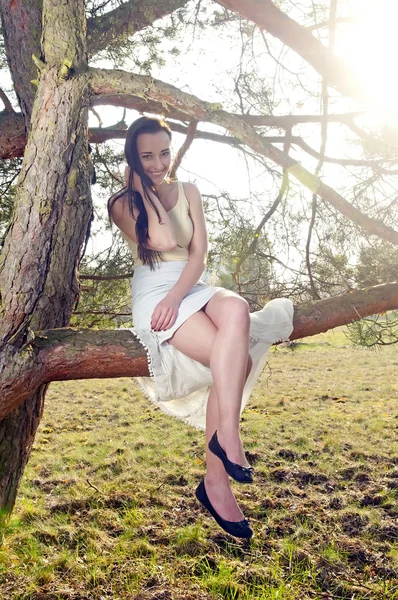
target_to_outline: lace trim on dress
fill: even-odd
[[[144,340],[145,336],[145,332],[138,330],[134,328],[130,328],[130,330],[144,348],[146,352],[148,367],[150,377],[154,377],[153,360],[156,360],[156,354],[154,354],[154,359],[148,345]]]

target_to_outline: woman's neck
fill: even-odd
[[[164,180],[157,188],[159,195],[160,198],[168,196],[169,193],[175,182]]]

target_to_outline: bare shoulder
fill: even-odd
[[[197,186],[194,184],[190,182],[182,182],[185,194],[190,205],[195,204],[202,204],[202,200],[200,192]]]
[[[129,214],[129,201],[127,193],[122,191],[117,193],[113,196],[112,196],[109,203],[111,216],[115,223],[124,217]],[[137,211],[136,207],[133,207],[133,213],[135,218],[137,215]]]
[[[116,204],[122,204],[128,200],[127,192],[126,188],[123,188],[112,195],[109,201],[110,208]]]

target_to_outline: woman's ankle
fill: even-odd
[[[217,438],[221,446],[226,445],[233,445],[240,444],[241,440],[238,426],[229,426],[224,428],[219,428],[217,431]]]
[[[227,456],[230,461],[236,463],[245,467],[249,466],[244,450],[242,441],[240,437],[239,430],[235,429],[236,430],[228,434],[222,434],[222,429],[219,435],[217,431],[217,436],[219,444]]]
[[[224,435],[230,436],[234,436],[239,435],[239,420],[238,422],[235,418],[233,419],[221,420],[223,421],[219,423],[217,430],[217,436]]]
[[[230,484],[228,475],[226,475],[225,470],[221,477],[219,472],[215,473],[214,473],[207,471],[204,478],[206,486],[213,487],[219,486],[223,486],[230,487]]]

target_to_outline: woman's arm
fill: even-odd
[[[176,246],[176,238],[173,225],[166,211],[155,194],[149,191],[149,195],[152,201],[157,208],[160,216],[160,224],[157,214],[144,195],[140,177],[135,173],[133,182],[135,190],[140,192],[148,218],[148,241],[146,245],[147,248],[161,252],[173,250]],[[111,216],[114,223],[132,240],[137,244],[136,227],[136,219],[139,213],[138,209],[134,206],[133,217],[129,210],[127,193],[114,202],[111,209]],[[124,176],[128,175],[128,171]]]
[[[176,283],[164,299],[156,307],[152,315],[151,324],[152,329],[156,331],[165,330],[171,327],[174,323],[176,319],[179,306],[182,300],[198,282],[205,269],[207,256],[208,242],[205,220],[201,195],[198,189],[194,184],[186,183],[184,187],[189,204],[189,210],[191,219],[193,223],[193,236],[189,248],[189,258],[187,264]]]

